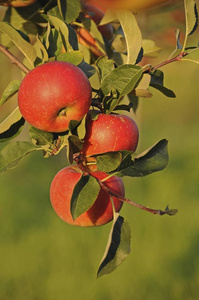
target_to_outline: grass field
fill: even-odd
[[[131,253],[124,263],[111,275],[96,279],[97,268],[103,254],[111,224],[97,228],[77,228],[66,224],[55,215],[49,200],[49,187],[55,173],[67,163],[63,152],[60,158],[56,157],[44,160],[40,153],[32,154],[25,158],[16,169],[11,170],[1,175],[0,182],[0,225],[1,231],[0,238],[1,242],[0,253],[1,260],[0,275],[0,299],[7,300],[42,300],[85,299],[106,300],[122,298],[128,300],[195,300],[199,299],[199,224],[198,220],[199,202],[199,141],[198,137],[199,127],[199,121],[198,117],[199,105],[198,66],[185,63],[178,63],[164,67],[166,86],[174,90],[177,95],[176,99],[169,99],[154,91],[154,97],[150,99],[141,99],[136,119],[140,129],[140,140],[137,152],[141,152],[163,138],[167,138],[169,142],[170,163],[165,170],[144,178],[132,179],[125,179],[126,196],[137,202],[151,207],[164,209],[168,203],[171,208],[179,208],[179,213],[174,217],[165,216],[161,217],[152,215],[125,204],[121,213],[129,222],[132,230]],[[1,83],[1,91],[9,81],[9,71]]]

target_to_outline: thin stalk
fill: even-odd
[[[0,51],[6,56],[10,59],[11,63],[15,64],[16,66],[26,74],[29,73],[30,70],[19,60],[4,46],[0,44]]]
[[[116,194],[111,190],[100,180],[98,180],[99,183],[102,189],[108,193],[112,196],[115,197],[121,201],[128,203],[136,207],[151,213],[153,214],[162,215],[168,214],[168,212],[166,209],[165,211],[154,209],[149,208],[134,202],[124,197],[122,197]],[[178,212],[176,211],[178,210],[173,210],[173,211],[172,215]]]

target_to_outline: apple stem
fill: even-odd
[[[94,176],[93,175],[91,171],[85,166],[83,164],[84,157],[83,156],[79,154],[75,154],[73,157],[74,160],[79,168],[83,173],[85,175],[89,175],[95,177],[96,179],[98,182],[101,188],[112,197],[114,197],[120,200],[121,201],[128,203],[136,207],[156,215],[164,215],[166,214],[171,216],[176,214],[179,211],[176,209],[169,210],[167,207],[165,211],[154,209],[149,208],[134,202],[131,200],[120,196],[108,188],[104,183],[107,179],[113,176],[115,174],[112,174],[101,180],[97,178]]]
[[[19,67],[19,69],[23,71],[25,74],[29,73],[30,70],[20,61],[4,46],[0,44],[0,51],[11,60],[11,64],[12,63]]]
[[[113,173],[103,179],[102,178],[101,182],[104,182],[117,174],[118,173]]]
[[[97,165],[96,162],[89,162],[85,164],[88,166],[93,165]]]
[[[95,107],[99,109],[101,110],[99,111],[103,111],[102,107],[102,103],[100,101],[96,99],[92,99],[91,106]]]
[[[151,72],[164,66],[170,63],[177,61],[179,61],[189,53],[183,52],[182,52],[176,56],[172,58],[168,59],[165,61],[151,68],[148,69],[150,70],[146,70],[150,72]]]
[[[167,214],[170,215],[175,215],[177,212],[177,210],[171,210],[171,211],[166,209],[165,211],[154,209],[149,208],[134,202],[129,199],[120,196],[116,194],[107,187],[102,181],[102,180],[97,179],[99,184],[100,184],[101,188],[108,193],[113,197],[115,197],[120,200],[124,202],[128,203],[136,207],[151,213],[153,214],[160,215],[160,216],[163,215]]]

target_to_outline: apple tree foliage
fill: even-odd
[[[50,61],[65,61],[76,65],[83,70],[88,77],[96,76],[98,80],[98,88],[93,88],[92,106],[97,108],[108,114],[120,110],[136,112],[139,98],[151,98],[153,89],[157,89],[167,97],[175,98],[174,92],[164,85],[164,73],[159,68],[169,63],[177,61],[188,61],[199,64],[199,45],[189,45],[189,36],[195,33],[198,23],[198,14],[195,0],[184,0],[186,27],[183,46],[180,42],[180,32],[176,29],[176,47],[169,59],[156,66],[140,64],[145,56],[149,58],[158,56],[161,49],[151,40],[143,39],[134,14],[129,11],[107,11],[100,25],[112,24],[114,29],[112,40],[108,40],[102,36],[96,24],[85,14],[80,0],[39,0],[29,6],[16,8],[12,7],[6,8],[3,18],[0,22],[0,51],[22,70],[23,76],[35,67]],[[67,132],[61,133],[54,133],[44,132],[29,125],[29,140],[9,141],[20,134],[25,122],[17,106],[8,117],[0,123],[0,142],[5,144],[0,153],[0,172],[16,167],[23,157],[34,151],[41,151],[44,158],[49,158],[60,153],[63,148],[67,148],[67,159],[69,164],[77,163],[82,170],[80,153],[85,133],[85,117],[80,121],[71,121]],[[98,169],[107,173],[107,178],[115,175],[119,176],[142,177],[164,169],[168,163],[167,139],[163,139],[139,155],[129,151],[111,152],[92,156]],[[107,247],[97,273],[98,277],[111,272],[124,261],[130,252],[131,231],[128,222],[120,215],[114,212],[113,224],[109,237]],[[83,174],[74,189],[71,204],[71,213],[74,219],[90,208],[95,201],[100,189],[106,189],[105,185],[94,177]],[[15,80],[8,84],[1,96],[0,106],[11,99],[18,91],[21,81]],[[163,210],[156,210],[145,207],[125,198],[119,198],[123,201],[155,214],[164,215],[174,215],[178,211],[167,208]],[[82,44],[78,42],[78,29],[83,27],[93,42]],[[16,46],[23,57],[23,62],[11,53]],[[112,196],[118,196],[111,192],[107,191]],[[123,104],[123,98],[128,99]],[[96,118],[95,112],[92,118]]]

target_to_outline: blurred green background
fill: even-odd
[[[199,67],[193,64],[180,62],[169,65],[162,69],[165,73],[165,85],[175,91],[177,99],[170,99],[151,89],[155,96],[150,99],[141,99],[138,111],[135,117],[140,129],[140,140],[137,152],[141,152],[163,138],[167,138],[169,142],[170,161],[168,167],[163,171],[144,178],[132,179],[124,179],[126,188],[126,196],[135,201],[150,207],[164,209],[168,203],[171,208],[178,208],[179,212],[175,217],[163,216],[155,216],[128,205],[124,205],[121,214],[129,221],[132,231],[131,253],[124,263],[112,274],[96,279],[97,269],[105,248],[111,224],[96,228],[80,228],[67,225],[56,216],[51,206],[49,198],[49,189],[51,181],[58,170],[66,165],[65,152],[58,157],[43,159],[41,153],[35,153],[28,156],[20,163],[18,167],[1,175],[0,180],[0,225],[1,231],[0,238],[1,242],[0,251],[1,262],[0,267],[0,299],[13,300],[96,299],[94,300],[119,299],[152,300],[156,299],[163,300],[199,300],[199,223],[198,219],[199,203],[199,141],[198,137],[199,127],[199,121],[198,117],[199,105],[198,97],[199,91],[198,81]],[[0,54],[0,95],[11,79],[20,78],[20,73],[15,66],[11,66],[10,62]],[[163,51],[158,59],[150,61],[153,65],[166,59],[171,49],[164,47],[170,43],[157,31],[156,36],[158,45],[163,47]],[[0,111],[0,121],[4,118],[15,104],[15,100],[10,100]],[[166,27],[171,28],[174,24],[165,13],[160,16],[158,25],[167,21]],[[21,140],[26,135],[24,130],[21,135]]]

